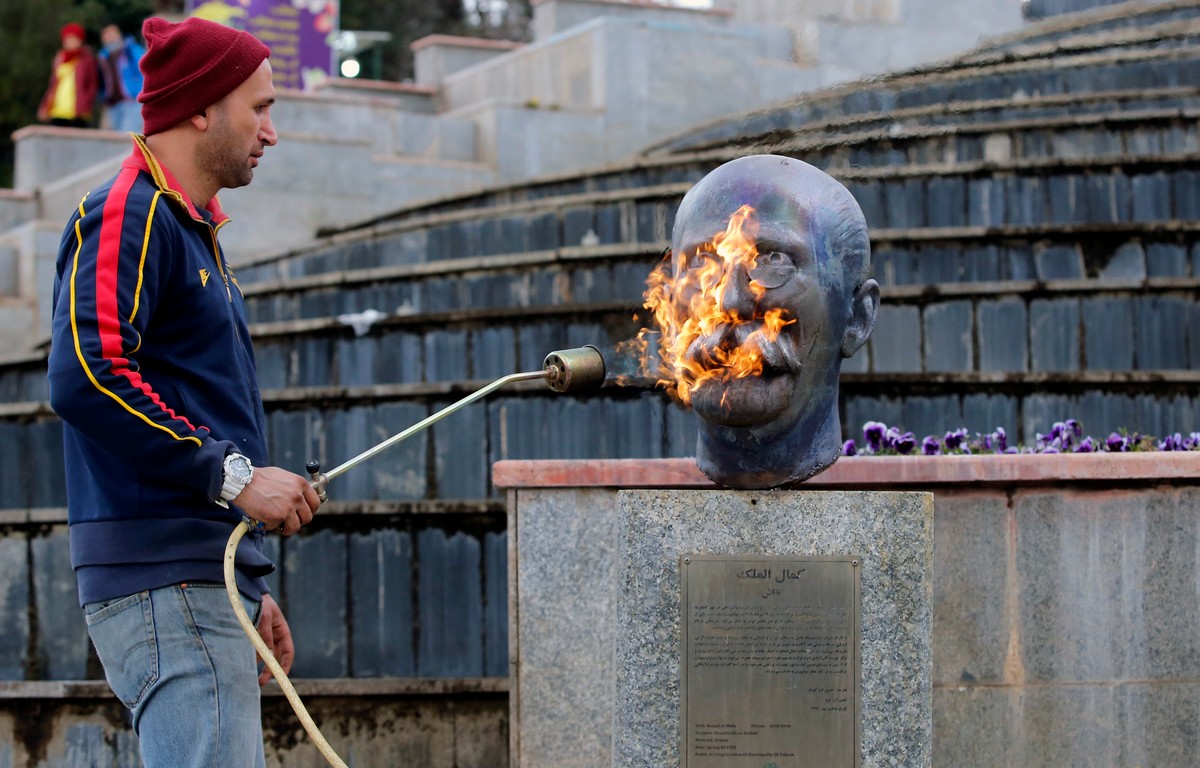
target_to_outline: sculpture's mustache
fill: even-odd
[[[769,339],[762,323],[721,324],[710,333],[697,337],[688,347],[686,356],[702,367],[710,369],[723,367],[729,353],[738,348],[757,348],[763,360],[763,373],[784,373],[799,374],[803,366],[803,360],[795,337],[791,334],[780,333],[773,339]]]

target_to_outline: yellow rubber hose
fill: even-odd
[[[244,608],[236,583],[235,570],[235,560],[237,547],[243,536],[258,524],[244,520],[236,526],[228,541],[224,556],[224,579],[227,592],[238,622],[277,681],[306,731],[329,764],[338,768],[348,768],[347,764],[339,757],[322,735],[281,666],[252,623]]]

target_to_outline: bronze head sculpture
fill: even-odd
[[[838,406],[840,363],[862,347],[875,325],[880,287],[869,277],[870,251],[866,222],[856,201],[845,187],[819,169],[792,158],[760,154],[733,160],[710,172],[686,194],[675,217],[670,261],[661,266],[663,285],[647,293],[663,334],[660,350],[666,365],[673,369],[677,396],[692,407],[701,420],[697,464],[711,479],[727,487],[754,489],[792,485],[823,471],[837,460],[842,442]]]

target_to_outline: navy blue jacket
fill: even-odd
[[[65,229],[58,254],[49,371],[50,403],[63,420],[71,557],[77,575],[81,605],[189,580],[221,582],[224,545],[242,513],[218,505],[225,455],[236,450],[260,467],[267,464],[265,420],[241,293],[218,244],[217,231],[227,220],[215,199],[205,208],[196,207],[138,137],[133,152],[113,179],[84,197]],[[274,568],[262,552],[261,536],[244,538],[237,556],[239,588],[255,600],[267,591],[262,577]]]

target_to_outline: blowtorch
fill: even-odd
[[[327,486],[329,481],[403,440],[427,428],[448,415],[506,385],[514,382],[544,379],[551,390],[560,393],[576,393],[598,388],[604,383],[606,373],[605,362],[598,348],[589,346],[555,351],[545,357],[543,370],[511,374],[498,379],[330,470],[326,473],[321,473],[319,461],[307,461],[306,468],[310,476],[310,483],[324,503],[327,499]],[[277,681],[305,729],[329,764],[338,768],[347,768],[346,764],[330,746],[311,717],[287,676],[253,625],[243,606],[236,584],[235,561],[238,544],[245,534],[262,524],[244,517],[229,537],[224,556],[224,576],[226,589],[238,622]]]
[[[423,430],[450,414],[508,384],[519,381],[545,379],[550,389],[559,393],[580,392],[598,388],[603,384],[606,372],[604,360],[597,347],[587,345],[582,347],[551,352],[545,359],[543,370],[510,374],[499,379],[339,465],[325,473],[321,473],[319,460],[311,460],[306,463],[306,470],[310,476],[310,483],[324,503],[327,499],[326,487],[329,481],[394,445]]]

